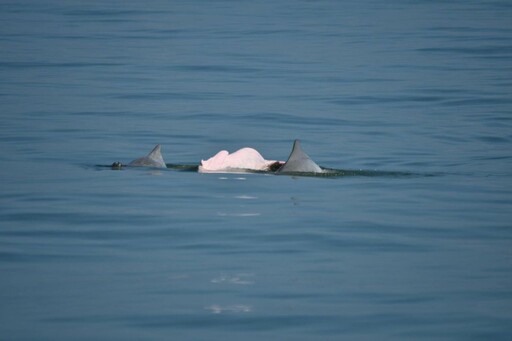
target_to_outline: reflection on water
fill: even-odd
[[[214,314],[229,313],[246,313],[251,312],[252,308],[250,306],[242,305],[234,305],[226,306],[212,305],[204,308]]]
[[[254,274],[244,273],[239,273],[241,274],[231,275],[223,275],[219,277],[215,278],[210,281],[213,283],[223,283],[241,285],[250,285],[254,284]]]

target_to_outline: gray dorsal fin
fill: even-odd
[[[147,157],[148,157],[155,160],[162,160],[163,162],[163,158],[161,154],[161,145],[159,144],[157,144],[150,153],[149,153]]]
[[[147,156],[140,158],[136,159],[129,163],[129,166],[142,166],[155,167],[166,168],[166,165],[161,154],[161,148],[160,144],[157,144],[154,148]]]
[[[323,171],[301,148],[299,140],[295,140],[292,150],[288,159],[284,165],[277,172],[296,172],[319,173]]]

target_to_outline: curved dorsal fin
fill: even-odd
[[[136,159],[129,163],[129,166],[144,166],[155,167],[166,168],[166,165],[161,154],[161,148],[160,144],[157,144],[153,149],[147,156]]]
[[[299,140],[295,140],[292,150],[286,162],[277,172],[303,172],[308,173],[312,172],[315,173],[319,173],[323,170],[301,149]]]
[[[147,157],[151,158],[152,159],[157,160],[162,159],[163,161],[163,158],[161,154],[161,145],[159,144],[158,143],[148,155]]]

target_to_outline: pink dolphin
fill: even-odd
[[[231,171],[234,172],[247,170],[258,171],[267,171],[280,166],[285,163],[283,161],[265,160],[259,152],[252,148],[245,147],[231,154],[227,151],[223,150],[207,160],[202,160],[198,169],[199,172],[227,172]]]

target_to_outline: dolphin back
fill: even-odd
[[[154,147],[154,148],[147,156],[136,159],[132,161],[127,165],[129,166],[142,167],[151,167],[166,168],[166,165],[161,154],[161,148],[160,144],[159,144]]]
[[[319,173],[323,172],[322,168],[315,163],[301,148],[299,140],[295,140],[292,150],[288,159],[284,165],[278,170],[278,173],[288,173],[292,172],[311,173]]]

